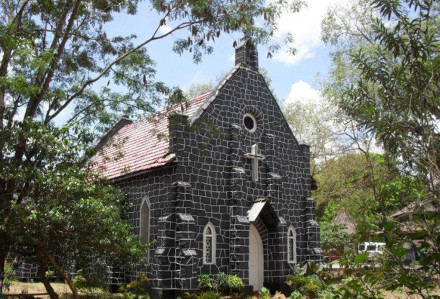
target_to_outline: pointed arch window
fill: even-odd
[[[203,236],[203,263],[206,264],[215,264],[216,255],[216,234],[215,229],[212,223],[208,223],[205,227],[204,229]]]
[[[142,241],[149,242],[150,240],[150,203],[148,199],[149,198],[144,198],[141,205],[140,214],[140,227],[139,236]]]
[[[295,230],[291,225],[288,230],[288,234],[287,238],[288,244],[287,248],[288,254],[288,262],[291,263],[295,263],[297,262],[296,249],[296,234]]]

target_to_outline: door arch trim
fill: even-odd
[[[252,285],[254,290],[258,290],[263,287],[264,281],[264,249],[262,239],[260,234],[258,230],[255,225],[251,224],[249,230],[249,285]]]

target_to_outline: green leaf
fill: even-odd
[[[365,262],[366,261],[367,261],[369,255],[367,254],[369,253],[362,253],[358,255],[354,258],[354,263],[357,264],[361,264]]]

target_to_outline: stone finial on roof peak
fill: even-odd
[[[255,71],[258,71],[258,54],[255,43],[252,40],[249,35],[245,33],[245,35],[235,49],[235,65],[241,64],[246,66]]]

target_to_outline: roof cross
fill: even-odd
[[[265,158],[263,155],[259,154],[258,153],[258,146],[257,144],[253,144],[251,148],[251,153],[247,153],[243,156],[247,159],[250,159],[251,161],[252,171],[251,173],[253,182],[254,181],[258,181],[259,174],[258,172],[259,160],[264,160]]]

